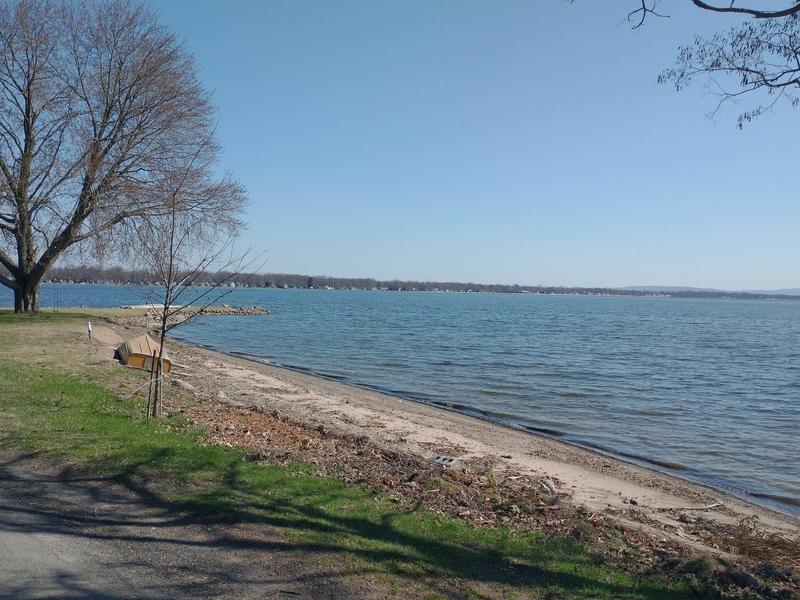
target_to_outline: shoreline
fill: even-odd
[[[169,377],[165,414],[192,429],[197,444],[235,449],[240,460],[312,474],[367,490],[395,504],[398,515],[419,510],[460,521],[467,526],[490,527],[500,531],[541,534],[585,545],[609,562],[635,572],[684,572],[681,565],[710,564],[715,571],[737,567],[749,572],[768,562],[785,568],[797,564],[800,519],[713,488],[568,442],[434,405],[387,394],[341,381],[172,340],[167,348],[174,365]],[[140,395],[147,374],[122,367],[113,354],[123,339],[146,332],[146,319],[108,309],[69,314],[60,318],[23,319],[26,343],[12,330],[12,357],[34,365],[57,366],[72,375],[93,374],[91,378],[117,395]],[[94,322],[93,338],[87,339],[85,325],[86,316]],[[75,363],[75,347],[82,348],[80,364]]]
[[[697,482],[594,449],[418,400],[392,395],[356,384],[172,339],[172,352],[182,378],[194,388],[208,391],[216,401],[242,410],[277,415],[308,427],[355,439],[364,438],[382,448],[416,457],[429,463],[438,456],[448,456],[465,465],[487,465],[501,477],[525,477],[545,482],[563,501],[609,519],[625,529],[637,531],[690,548],[719,555],[724,554],[710,538],[722,531],[729,532],[745,519],[756,519],[763,530],[792,538],[800,537],[800,518],[788,512]],[[686,523],[697,518],[698,526],[691,529]]]
[[[800,522],[800,499],[772,494],[726,488],[703,480],[701,474],[694,478],[687,474],[693,472],[702,473],[689,465],[676,465],[669,462],[603,447],[588,441],[569,439],[571,434],[567,432],[521,425],[492,416],[479,409],[460,404],[433,400],[417,395],[386,389],[380,386],[343,377],[328,375],[307,367],[278,363],[245,353],[222,351],[210,346],[171,336],[173,342],[201,349],[234,359],[246,361],[257,365],[281,369],[304,376],[321,379],[333,383],[410,402],[459,415],[528,435],[563,444],[575,449],[644,469],[694,485],[703,487],[713,492],[730,496],[749,504],[775,512]]]

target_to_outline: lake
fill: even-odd
[[[800,514],[800,301],[715,300],[655,298],[260,289],[237,289],[223,301],[232,305],[261,305],[275,313],[270,317],[202,317],[173,331],[179,339],[285,366],[298,368],[422,401],[441,404],[607,452]],[[42,306],[52,306],[57,292],[60,306],[115,306],[145,302],[142,288],[106,285],[46,285],[42,292]],[[0,287],[0,306],[13,304],[8,290]]]

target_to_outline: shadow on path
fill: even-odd
[[[611,597],[615,598],[676,597],[657,588],[588,578],[579,574],[592,567],[592,556],[549,542],[527,548],[524,562],[498,542],[497,549],[415,533],[405,520],[417,518],[408,512],[360,513],[330,509],[348,504],[351,488],[321,480],[319,489],[308,490],[308,478],[289,477],[279,469],[257,468],[231,453],[222,479],[210,485],[195,485],[187,495],[174,495],[176,487],[152,476],[175,458],[169,449],[153,450],[137,463],[113,469],[113,459],[106,459],[97,471],[114,473],[112,477],[96,477],[65,467],[59,470],[48,469],[36,456],[5,453],[0,469],[0,554],[13,557],[0,565],[0,599],[35,597],[48,594],[66,598],[228,597],[245,598],[316,597],[320,598],[385,597],[380,587],[369,583],[382,574],[398,575],[419,590],[460,599],[466,582],[473,597],[498,584],[533,593],[556,587],[576,597]],[[199,480],[207,466],[200,456],[190,470]],[[354,578],[360,586],[357,594],[347,590]],[[259,471],[266,474],[264,480],[252,479]],[[343,553],[363,560],[342,560]]]

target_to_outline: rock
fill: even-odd
[[[459,462],[457,458],[441,455],[434,455],[430,460],[443,468],[450,468],[459,466]]]
[[[227,397],[223,390],[219,390],[217,394],[217,398],[221,400],[226,400],[227,398]]]
[[[257,315],[271,315],[270,311],[258,306],[246,307],[232,307],[228,305],[224,305],[220,306],[209,306],[201,310],[202,314],[209,316],[226,315],[254,316]]]
[[[758,580],[751,574],[744,571],[732,568],[721,571],[718,575],[718,582],[725,584],[730,584],[742,588],[755,588],[759,586]]]
[[[765,563],[758,568],[758,574],[768,579],[775,581],[783,581],[787,582],[791,581],[791,569],[787,567],[783,568],[780,568],[771,563]]]

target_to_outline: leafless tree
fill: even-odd
[[[230,176],[217,180],[209,175],[210,170],[208,146],[214,143],[210,137],[199,145],[195,153],[181,170],[173,168],[161,175],[153,189],[152,203],[161,207],[128,222],[120,228],[120,235],[127,235],[129,250],[138,257],[137,263],[151,273],[157,285],[151,302],[159,307],[158,353],[156,359],[156,376],[147,411],[149,416],[160,416],[163,402],[163,374],[165,339],[171,329],[194,318],[229,292],[223,287],[230,278],[253,267],[263,255],[236,251],[235,243],[242,226],[240,215],[248,200],[244,188]],[[194,286],[198,279],[210,271],[224,271],[226,275],[215,279],[215,284],[201,287]]]
[[[776,0],[771,3],[754,0],[742,3],[732,0],[709,2],[701,0],[687,0],[694,6],[708,12],[740,16],[745,19],[742,23],[708,37],[696,36],[691,44],[680,48],[675,66],[660,73],[659,82],[672,84],[679,91],[700,77],[705,80],[710,92],[718,97],[714,112],[726,103],[748,95],[756,98],[755,104],[738,115],[739,127],[761,115],[781,101],[796,107],[800,101],[800,0]],[[668,3],[658,0],[637,0],[627,17],[633,28],[642,27],[648,17],[665,17],[664,10],[668,9]]]
[[[170,171],[180,171],[213,130],[213,108],[197,74],[196,64],[176,37],[159,23],[153,11],[138,3],[124,0],[89,0],[69,3],[65,0],[10,0],[0,3],[0,264],[5,270],[0,282],[14,291],[16,312],[29,312],[39,308],[39,287],[46,273],[61,254],[77,245],[93,242],[102,249],[119,224],[163,210],[163,196],[159,193]],[[204,144],[202,165],[208,165],[218,149],[216,144]]]

